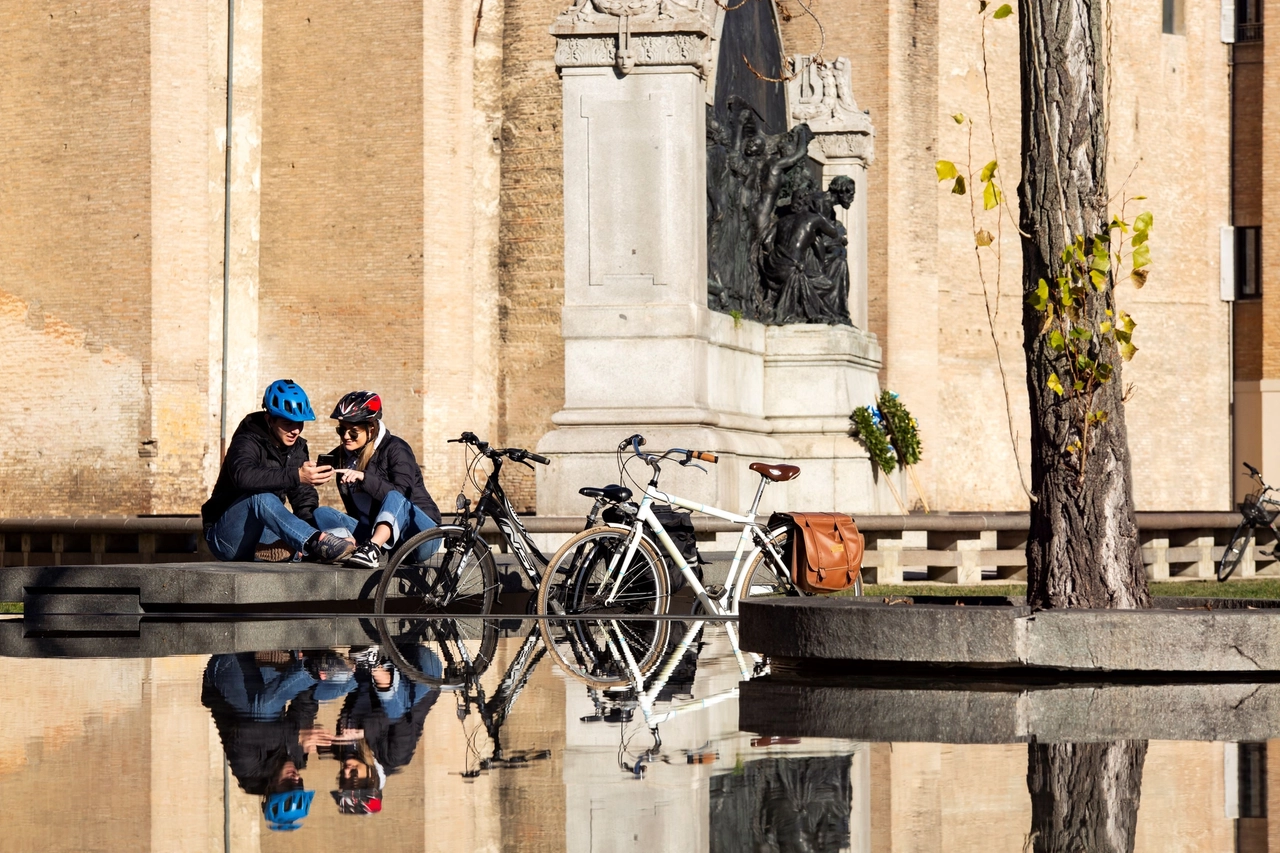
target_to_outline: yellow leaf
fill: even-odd
[[[991,233],[985,229],[980,229],[975,235],[975,241],[977,246],[981,247],[990,246],[993,241],[993,237]]]
[[[935,168],[939,182],[957,177],[958,173],[954,163],[946,160],[938,160],[935,165]]]
[[[956,113],[951,116],[955,123],[959,124],[963,124],[965,120],[965,117],[963,113]]]
[[[990,210],[994,208],[998,205],[1000,198],[999,190],[994,181],[989,181],[984,185],[983,196],[983,202],[984,210]]]
[[[985,183],[990,181],[998,167],[997,161],[993,160],[984,166],[980,174],[980,180]]]
[[[1060,397],[1064,395],[1065,391],[1056,373],[1051,373],[1046,383],[1047,387],[1055,392]]]

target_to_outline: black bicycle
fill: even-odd
[[[419,680],[434,684],[462,684],[468,676],[481,674],[492,659],[498,638],[493,626],[483,619],[423,619],[428,615],[483,616],[493,611],[499,584],[496,562],[480,530],[491,517],[533,590],[539,589],[549,560],[531,539],[505,494],[499,478],[504,462],[550,464],[547,458],[521,448],[494,448],[469,431],[449,443],[462,443],[473,451],[465,477],[481,493],[474,506],[464,493],[457,495],[455,523],[435,527],[407,539],[395,550],[382,571],[375,598],[378,629],[384,647],[397,668],[414,676],[420,669],[402,651],[422,644],[440,651],[444,669],[441,674],[421,674]],[[596,500],[584,523],[587,528],[597,525],[602,509],[629,501],[632,492],[619,486],[580,489],[580,493]],[[482,488],[475,476],[481,461],[488,459],[492,467]]]
[[[377,615],[417,615],[446,612],[462,615],[481,615],[490,613],[498,593],[498,574],[493,555],[481,532],[486,520],[492,517],[517,560],[536,590],[547,561],[530,538],[502,489],[500,475],[504,461],[549,464],[549,459],[522,448],[495,448],[468,431],[449,443],[463,443],[473,451],[465,477],[481,491],[474,508],[463,492],[456,497],[456,522],[428,529],[404,541],[387,560],[376,593],[375,606]],[[485,458],[493,465],[483,487],[477,483],[476,469]]]
[[[1231,538],[1217,567],[1217,580],[1222,583],[1228,579],[1242,560],[1255,533],[1256,528],[1267,527],[1280,542],[1280,533],[1275,523],[1280,513],[1280,502],[1268,495],[1275,490],[1264,482],[1259,471],[1248,463],[1243,463],[1251,478],[1257,481],[1259,488],[1250,494],[1239,504],[1242,520]],[[1273,552],[1258,552],[1270,557]]]

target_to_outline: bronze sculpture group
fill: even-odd
[[[757,113],[744,102],[731,96],[722,115],[708,107],[707,123],[708,251],[708,304],[712,309],[772,325],[811,323],[851,325],[848,307],[849,277],[846,230],[835,214],[836,207],[850,207],[856,188],[851,178],[839,176],[823,191],[811,168],[807,150],[814,136],[806,123],[780,134],[765,134]]]

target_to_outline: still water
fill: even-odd
[[[1267,768],[1280,752],[1263,742],[1083,739],[1078,743],[872,741],[788,734],[790,729],[823,732],[825,719],[792,719],[760,732],[739,730],[740,700],[766,702],[780,676],[738,648],[733,624],[559,625],[549,652],[535,620],[436,622],[421,630],[400,624],[392,644],[359,619],[347,619],[327,648],[314,646],[314,631],[302,648],[244,647],[253,630],[209,640],[210,653],[131,658],[119,640],[103,639],[99,651],[120,657],[6,657],[2,663],[10,685],[0,737],[1,850],[8,851],[691,851],[1004,851],[1039,850],[1280,851],[1280,831],[1268,828]],[[841,714],[827,700],[808,702],[803,688],[773,710],[794,717]],[[888,718],[926,704],[893,705],[893,678],[876,681],[877,714]],[[893,732],[893,719],[877,719],[871,730]],[[829,728],[847,732],[860,722],[843,718]],[[989,741],[1006,737],[993,719]],[[989,707],[955,702],[937,708]]]

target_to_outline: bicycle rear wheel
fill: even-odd
[[[491,611],[497,595],[497,569],[487,545],[468,528],[450,526],[432,528],[408,539],[391,555],[381,577],[375,599],[375,612],[379,614],[424,614],[433,613],[486,614]]]
[[[790,538],[792,529],[789,524],[768,530],[766,547],[760,547],[737,583],[732,605],[736,614],[738,605],[742,599],[787,596],[795,597],[812,594],[799,589],[792,581],[790,566],[785,562],[790,552]],[[854,582],[852,595],[863,596],[863,580],[860,572]]]
[[[378,618],[377,624],[382,650],[402,675],[414,681],[435,686],[459,686],[477,678],[488,669],[497,648],[498,632],[496,624],[491,619],[438,617],[431,619],[397,618]]]
[[[1253,535],[1253,525],[1246,521],[1242,521],[1232,536],[1217,567],[1217,578],[1219,582],[1225,582],[1241,562]]]

